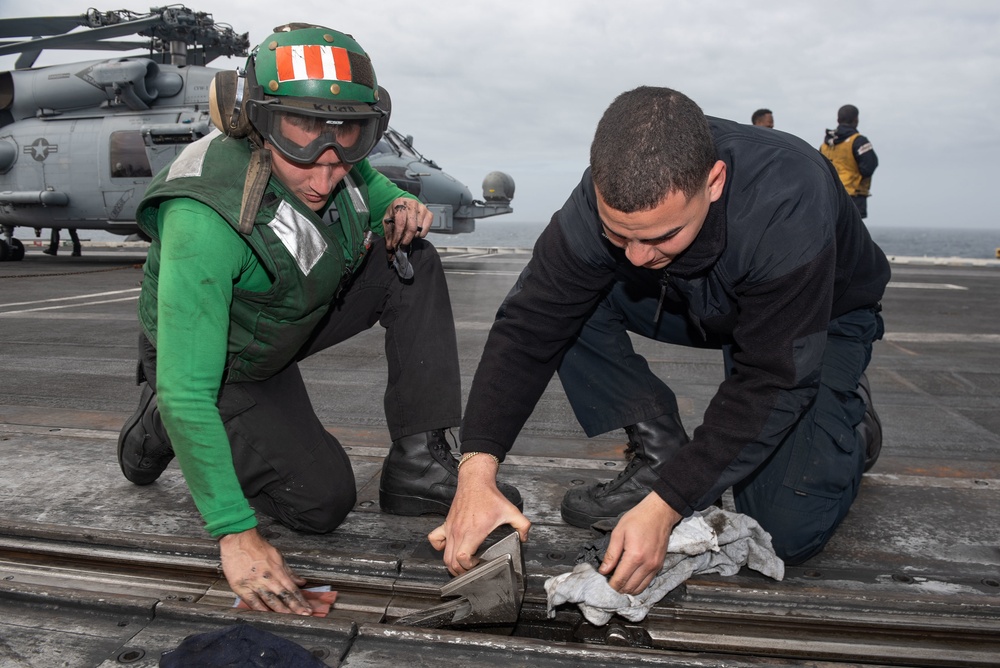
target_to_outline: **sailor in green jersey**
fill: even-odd
[[[384,407],[392,444],[380,480],[381,509],[398,514],[447,513],[455,492],[457,465],[443,434],[461,421],[460,377],[453,317],[443,269],[434,247],[424,240],[433,219],[427,208],[374,170],[364,159],[388,126],[389,95],[379,86],[368,56],[351,36],[319,26],[293,24],[279,28],[251,53],[245,71],[217,74],[210,94],[214,132],[190,145],[151,182],[136,217],[151,241],[139,304],[139,408],[122,428],[117,454],[124,477],[139,485],[153,484],[175,455],[208,532],[219,541],[223,571],[232,589],[254,609],[312,614],[298,587],[305,583],[289,569],[280,553],[257,532],[257,513],[264,513],[296,531],[329,533],[342,522],[355,503],[355,484],[350,462],[338,440],[325,430],[312,408],[296,362],[380,323],[385,328],[388,374]],[[509,499],[520,506],[516,488],[504,486]]]

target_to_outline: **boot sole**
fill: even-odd
[[[126,439],[130,433],[140,422],[149,404],[155,395],[151,394],[148,400],[142,404],[138,410],[126,421],[120,433],[118,441],[117,458],[124,477],[135,484],[141,486],[149,485],[156,481],[162,472],[156,474],[156,476],[149,480],[141,478],[135,479],[128,474],[122,457]]]
[[[882,425],[880,417],[875,410],[871,396],[870,383],[863,372],[859,381],[859,388],[863,391],[863,395],[866,405],[866,411],[861,424],[870,423],[867,428],[871,431],[874,442],[874,447],[872,452],[866,452],[866,458],[863,471],[866,472],[873,468],[879,457],[882,446]]]
[[[598,516],[590,515],[580,511],[575,510],[564,505],[561,505],[560,510],[561,515],[564,521],[569,524],[576,527],[588,529],[597,522],[604,520],[613,520],[617,519],[618,515],[608,516]]]
[[[379,497],[380,508],[384,512],[395,515],[406,516],[436,515],[447,516],[450,509],[450,504],[421,497],[407,496],[390,493],[380,490]],[[519,512],[523,512],[523,501],[519,500],[515,505]]]
[[[880,418],[872,408],[871,413],[873,425],[872,429],[875,441],[873,452],[866,452],[866,459],[863,471],[867,472],[873,468],[879,458],[882,447],[882,430]]]
[[[384,491],[380,489],[379,496],[379,503],[382,511],[391,514],[403,516],[418,516],[431,514],[447,516],[451,503],[446,504],[440,501],[416,496],[402,495]]]

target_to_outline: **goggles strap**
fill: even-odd
[[[234,99],[233,112],[230,121],[230,128],[234,129],[238,127],[243,105],[244,87],[246,79],[246,75],[237,78],[237,86]]]
[[[368,205],[362,196],[360,189],[349,171],[343,179],[345,186],[347,192],[355,211],[363,218],[368,218],[370,213]]]
[[[254,225],[271,172],[271,150],[260,148],[251,152],[243,193],[239,222],[239,232],[244,235],[251,235]]]

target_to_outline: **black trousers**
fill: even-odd
[[[387,263],[384,240],[377,238],[363,266],[350,281],[297,357],[298,361],[346,340],[379,322],[385,329],[385,352],[389,369],[383,404],[391,439],[459,424],[461,416],[460,375],[454,321],[444,272],[437,251],[428,241],[415,240],[409,255],[415,276],[405,283]],[[230,442],[236,474],[253,508],[296,530],[322,533],[336,529],[356,503],[356,489],[350,462],[339,441],[326,431],[313,409],[297,363],[293,363],[268,380],[224,384],[220,389],[218,405]],[[156,351],[142,333],[139,344],[141,371],[152,388],[156,390]],[[343,368],[343,374],[349,378],[352,368]]]
[[[852,196],[851,198],[853,202],[857,208],[860,214],[863,219],[867,217],[867,196]]]
[[[52,228],[50,235],[50,247],[54,248],[58,248],[60,241],[60,228]],[[72,241],[74,249],[79,249],[81,245],[76,228],[69,228],[68,231]]]
[[[860,308],[829,322],[822,364],[820,387],[815,399],[767,461],[750,470],[738,459],[720,477],[723,484],[692,504],[698,510],[708,506],[731,484],[737,510],[756,519],[771,535],[775,551],[789,564],[798,564],[821,551],[848,512],[858,492],[865,460],[865,443],[855,428],[864,418],[865,404],[857,389],[860,377],[870,362],[873,341],[881,338],[885,327],[876,308]],[[669,303],[656,321],[657,294],[633,294],[624,281],[617,282],[589,319],[559,367],[560,380],[580,424],[589,436],[678,412],[675,394],[649,367],[647,361],[634,350],[629,332],[669,344],[703,348],[722,348],[725,359],[728,346],[699,337],[686,316],[686,307]],[[726,361],[727,376],[732,365]],[[669,348],[662,353],[669,358]]]

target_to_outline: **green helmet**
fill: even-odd
[[[375,104],[379,96],[376,76],[368,56],[352,36],[323,27],[303,24],[292,24],[278,28],[257,47],[252,55],[257,83],[262,88],[265,95],[282,96]]]
[[[299,163],[313,163],[325,150],[333,148],[344,162],[353,164],[364,158],[381,138],[388,124],[391,106],[387,92],[379,86],[368,55],[351,36],[328,28],[306,24],[290,24],[278,28],[251,53],[246,66],[247,83],[253,90],[245,103],[247,116],[253,127],[285,157]],[[289,131],[289,123],[300,130]]]

